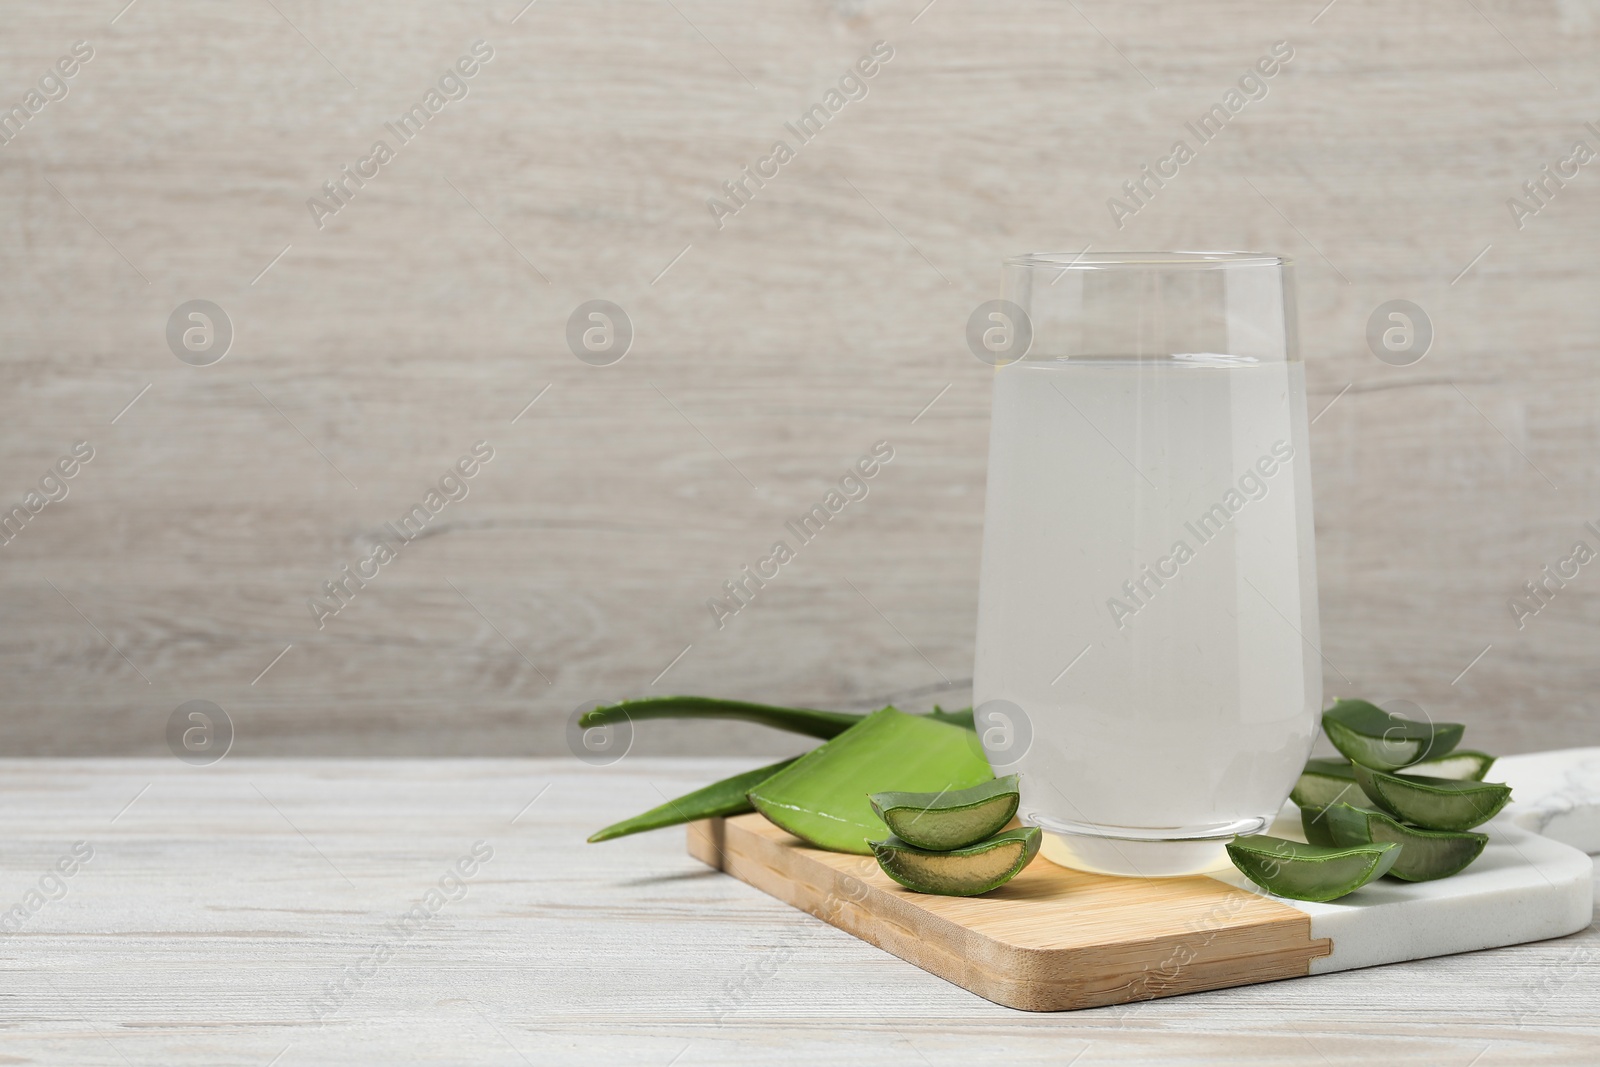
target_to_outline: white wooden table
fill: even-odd
[[[1600,937],[1594,929],[1552,942],[1070,1014],[1032,1015],[992,1005],[690,860],[677,829],[589,846],[588,831],[746,765],[750,760],[629,760],[602,769],[565,760],[231,760],[199,769],[170,760],[1,760],[5,835],[0,870],[0,1061],[80,1064],[621,1063],[659,1066],[801,1061],[826,1064],[1115,1063],[1163,1064],[1412,1063],[1438,1067],[1593,1063],[1600,1058]],[[471,876],[427,896],[463,857]]]

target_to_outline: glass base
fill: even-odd
[[[1271,821],[1266,818],[1255,818],[1177,838],[1118,836],[1080,828],[1067,832],[1039,819],[1039,823],[1045,831],[1040,854],[1051,862],[1074,870],[1126,877],[1158,878],[1188,876],[1225,868],[1231,864],[1224,847],[1234,836],[1261,832]]]

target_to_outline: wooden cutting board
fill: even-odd
[[[1594,865],[1585,852],[1600,851],[1600,748],[1502,758],[1489,777],[1512,784],[1515,802],[1487,826],[1492,841],[1472,868],[1450,879],[1414,884],[1384,879],[1332,904],[1303,903],[1263,895],[1231,867],[1205,875],[1168,879],[1130,879],[1076,872],[1039,859],[1001,889],[974,899],[915,894],[887,878],[873,859],[812,849],[756,814],[690,824],[687,842],[691,855],[791,905],[994,1002],[1029,1011],[1056,1011],[1108,1005],[1530,941],[1577,932],[1592,922]],[[1287,804],[1271,833],[1300,840],[1298,810]]]

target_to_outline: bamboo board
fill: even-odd
[[[913,893],[886,877],[872,858],[813,850],[756,814],[698,822],[689,828],[689,852],[698,859],[905,960],[998,1003],[1025,1010],[1054,1012],[1306,975],[1312,959],[1330,953],[1330,941],[1311,937],[1311,917],[1295,908],[1203,876],[1155,880],[1126,879],[1081,873],[1037,860],[1007,885],[982,897],[958,898]]]
[[[913,893],[883,875],[873,858],[814,850],[755,813],[689,825],[688,852],[699,860],[890,953],[996,1003],[1031,1011],[1058,1011],[1117,1004],[1563,936],[1589,926],[1593,912],[1593,867],[1585,852],[1600,847],[1600,748],[1508,758],[1500,762],[1519,800],[1484,828],[1492,838],[1484,854],[1467,872],[1433,883],[1400,883],[1386,878],[1332,904],[1308,904],[1263,896],[1232,870],[1170,880],[1118,878],[1069,870],[1039,858],[1007,885],[980,897],[946,897]],[[1288,815],[1271,831],[1283,837],[1298,834],[1298,815]]]

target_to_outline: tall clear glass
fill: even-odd
[[[1147,878],[1190,873],[1225,863],[1224,842],[1268,826],[1291,790],[1316,736],[1322,691],[1305,382],[1297,346],[1292,267],[1286,258],[1251,252],[1137,254],[1031,254],[1008,260],[994,334],[1014,350],[996,361],[974,682],[978,731],[997,774],[1021,772],[1021,820],[1046,830],[1045,857],[1074,868]]]

